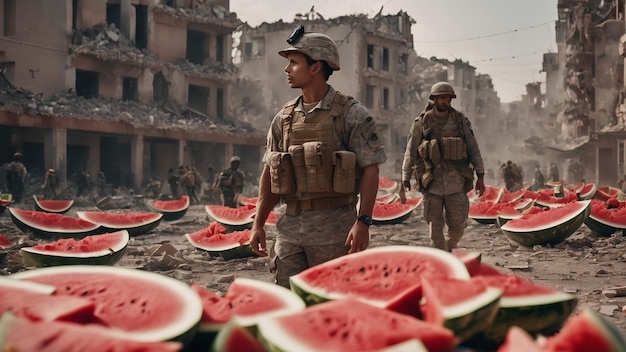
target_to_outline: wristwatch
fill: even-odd
[[[368,215],[362,215],[357,218],[357,221],[364,223],[365,225],[369,227],[371,224],[372,226],[373,221],[372,217]]]

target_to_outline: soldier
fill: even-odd
[[[179,191],[178,187],[179,183],[179,175],[175,173],[173,168],[168,169],[168,186],[169,184],[171,194],[173,199],[179,199]]]
[[[191,204],[199,204],[200,202],[198,198],[195,190],[196,186],[196,175],[195,168],[189,169],[188,165],[185,172],[181,177],[180,175],[179,184],[185,188],[189,197]]]
[[[549,176],[551,181],[560,181],[559,169],[556,163],[552,162],[550,168],[549,172]]]
[[[22,199],[24,191],[24,179],[26,175],[27,171],[25,166],[21,161],[23,156],[20,152],[14,153],[12,162],[8,165],[5,173],[6,183],[9,191],[12,195],[12,198],[14,201],[19,203]]]
[[[545,179],[544,175],[541,170],[539,165],[536,165],[535,170],[535,174],[534,181],[532,186],[532,190],[535,191],[539,189],[544,189],[545,187]]]
[[[378,185],[379,165],[387,160],[382,141],[374,120],[366,108],[351,97],[337,91],[327,83],[330,74],[340,69],[338,48],[333,39],[323,33],[304,33],[304,26],[298,26],[287,40],[289,47],[278,54],[288,60],[284,70],[290,88],[301,89],[301,96],[286,103],[275,115],[268,131],[266,151],[263,160],[265,164],[260,177],[257,210],[252,230],[251,247],[259,256],[267,256],[265,222],[269,213],[280,200],[286,204],[286,211],[278,220],[276,238],[270,252],[270,270],[275,273],[275,283],[289,288],[289,277],[317,264],[351,253],[366,250],[369,242],[369,227]],[[357,192],[360,198],[358,213],[355,205]]]
[[[57,194],[59,183],[55,170],[56,169],[50,168],[46,173],[44,178],[44,182],[42,186],[44,194],[44,199],[55,199],[57,196]]]
[[[230,160],[230,167],[221,172],[216,181],[216,188],[220,189],[222,193],[222,204],[235,209],[238,205],[238,198],[241,194],[243,190],[245,175],[239,170],[241,159],[239,156],[233,156]]]
[[[521,169],[514,163],[510,159],[504,166],[501,170],[502,175],[501,176],[504,181],[506,189],[511,192],[517,191],[523,187],[523,178]]]
[[[480,151],[469,120],[465,115],[451,107],[451,102],[456,95],[452,86],[446,82],[439,82],[432,85],[430,98],[433,102],[433,108],[425,110],[414,122],[407,142],[402,169],[403,186],[410,192],[412,175],[417,178],[417,186],[424,195],[424,217],[429,226],[431,240],[433,247],[448,251],[456,247],[463,235],[466,226],[469,209],[469,201],[466,194],[474,187],[474,172],[470,166],[472,165],[478,178],[475,187],[477,194],[481,194],[485,191],[484,178],[484,166]],[[448,225],[448,240],[444,235],[444,224]]]

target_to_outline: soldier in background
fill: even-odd
[[[523,188],[523,174],[520,168],[510,160],[505,164],[500,168],[501,177],[504,181],[506,189],[510,192],[514,192]]]
[[[220,189],[222,193],[222,201],[224,206],[235,208],[238,206],[238,199],[243,191],[245,177],[243,173],[239,170],[241,159],[239,156],[233,156],[230,161],[230,168],[223,170],[216,180],[216,187]]]
[[[170,188],[170,191],[173,199],[178,199],[180,198],[179,191],[179,175],[175,173],[173,168],[168,169],[168,181],[167,181]]]
[[[557,167],[556,163],[552,162],[550,166],[549,175],[550,180],[553,181],[560,181],[560,174],[558,166]]]
[[[54,168],[50,168],[46,173],[44,178],[44,182],[42,186],[44,195],[44,199],[56,199],[58,192],[59,181]]]
[[[544,189],[545,187],[545,177],[541,170],[539,165],[536,165],[535,170],[535,174],[534,181],[532,186],[532,190],[535,191],[539,189]]]
[[[13,160],[7,167],[5,175],[8,191],[12,194],[12,198],[15,202],[19,203],[22,199],[24,191],[24,179],[26,175],[27,171],[26,167],[21,161],[23,157],[21,153],[17,152],[13,154]]]

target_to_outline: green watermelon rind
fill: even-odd
[[[43,212],[53,213],[57,213],[59,214],[67,212],[72,206],[74,204],[74,200],[65,200],[66,203],[67,201],[67,205],[63,208],[58,209],[54,209],[48,208],[42,205],[40,201],[35,194],[33,197],[35,205],[36,210]],[[57,202],[61,202],[59,199]]]
[[[191,234],[184,234],[189,243],[196,248],[206,251],[212,257],[222,257],[225,261],[234,259],[238,259],[256,256],[249,244],[251,242],[241,243],[225,244],[222,246],[207,246],[207,245],[194,242],[190,235]]]
[[[163,214],[163,221],[174,221],[183,218],[187,211],[190,205],[190,201],[188,196],[184,195],[180,199],[186,199],[186,205],[178,209],[172,210],[168,210],[156,208],[152,205],[151,201],[147,201],[144,203],[148,209],[152,212],[160,213]]]
[[[447,318],[443,326],[454,331],[456,336],[460,341],[464,341],[491,326],[495,319],[500,306],[500,300],[503,293],[502,289],[492,287],[488,287],[486,291],[469,301],[465,301],[450,307],[444,307],[443,312],[443,316]]]
[[[558,291],[553,293],[512,297],[501,297],[500,302],[500,306],[491,327],[476,335],[470,341],[469,346],[485,346],[496,347],[503,343],[509,328],[516,325],[532,335],[542,335],[546,336],[554,334],[566,321],[576,308],[578,301],[576,296]]]
[[[127,230],[122,230],[114,233],[119,233],[121,237],[118,244],[107,249],[90,252],[56,252],[39,250],[33,247],[24,247],[19,250],[26,265],[37,267],[43,267],[65,265],[113,265],[119,261],[123,256],[129,242],[129,235]],[[107,234],[99,234],[91,236],[101,236]]]
[[[414,211],[421,202],[414,206],[408,207],[401,212],[397,214],[392,217],[384,218],[378,217],[374,215],[372,217],[372,225],[384,225],[399,224],[405,221],[410,218]]]
[[[78,231],[73,231],[67,228],[54,228],[50,227],[46,229],[43,225],[29,224],[26,219],[19,216],[20,215],[15,213],[23,210],[22,209],[16,208],[8,208],[13,223],[23,232],[30,232],[39,237],[46,238],[72,238],[79,239],[89,235],[101,233],[104,231],[101,226],[97,224],[93,224],[93,228],[81,229]],[[64,216],[59,214],[40,212],[43,214],[48,214],[48,216]],[[87,221],[81,219],[79,221]]]
[[[543,245],[548,244],[554,245],[563,241],[574,233],[582,225],[584,221],[589,215],[591,211],[590,200],[585,201],[577,201],[576,203],[584,205],[577,212],[573,212],[570,218],[558,223],[556,222],[542,227],[520,230],[512,230],[509,221],[501,227],[502,232],[511,240],[525,246]]]
[[[138,236],[149,232],[156,228],[160,224],[164,217],[164,214],[160,213],[152,212],[145,213],[148,214],[154,214],[154,216],[158,216],[158,218],[140,223],[126,225],[122,226],[106,222],[106,221],[97,220],[92,218],[92,214],[96,215],[99,214],[107,214],[109,213],[98,211],[77,211],[76,213],[79,218],[98,224],[106,231],[110,231],[127,230],[130,236]]]
[[[173,323],[159,330],[135,333],[118,330],[111,330],[112,334],[116,336],[144,342],[161,341],[180,341],[186,346],[196,333],[200,325],[203,304],[199,296],[190,286],[183,282],[167,276],[156,273],[135,269],[120,267],[96,265],[73,265],[41,268],[8,275],[10,279],[27,280],[48,274],[64,274],[68,275],[85,274],[89,275],[108,274],[124,276],[152,282],[177,295],[185,308],[179,315],[180,321]]]
[[[217,222],[225,227],[230,231],[241,231],[247,229],[251,229],[253,224],[254,219],[252,215],[249,219],[245,219],[240,221],[233,221],[227,220],[219,216],[215,213],[210,205],[206,205],[205,210],[209,219],[213,221]]]
[[[597,185],[593,183],[592,184],[593,186],[591,190],[585,193],[583,193],[577,192],[578,198],[580,200],[589,200],[594,198],[597,189]],[[583,188],[584,190],[584,187],[587,185],[584,185]]]
[[[350,257],[341,257],[319,265],[318,268],[322,266],[332,266],[336,261],[340,261],[346,258],[357,258],[373,253],[388,252],[401,254],[408,252],[412,254],[429,255],[437,257],[449,265],[452,277],[469,280],[470,276],[464,263],[459,259],[450,253],[429,247],[394,245],[371,248],[361,252],[351,254]],[[297,274],[289,278],[291,290],[303,299],[307,306],[310,306],[328,301],[351,297],[374,306],[384,308],[388,302],[386,301],[370,299],[356,296],[352,294],[347,294],[339,292],[333,292],[329,290],[313,287],[308,284]]]
[[[626,227],[622,226],[618,227],[613,224],[609,224],[601,220],[596,218],[590,214],[584,221],[585,225],[593,232],[603,237],[610,237],[614,233],[619,230],[624,230]]]

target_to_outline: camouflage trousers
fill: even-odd
[[[424,217],[426,222],[429,223],[429,229],[432,246],[443,250],[450,251],[457,246],[464,233],[464,230],[467,225],[467,220],[469,209],[469,200],[465,193],[458,193],[442,196],[424,193]],[[448,229],[448,241],[444,235],[444,227],[447,223]],[[445,220],[444,217],[444,210],[445,212]]]
[[[356,215],[354,207],[350,205],[322,210],[304,211],[297,215],[293,216],[285,214],[280,217],[277,223],[277,234],[276,239],[270,251],[270,271],[275,274],[275,283],[286,288],[290,288],[289,277],[298,273],[310,267],[347,254],[350,247],[345,245],[346,238],[355,220]]]

